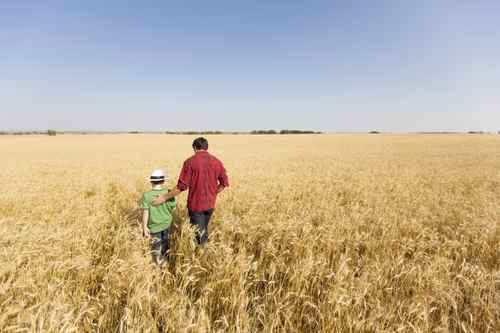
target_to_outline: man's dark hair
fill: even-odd
[[[153,180],[155,181],[150,181],[153,185],[157,185],[164,184],[165,180]]]
[[[197,138],[193,141],[192,147],[197,150],[207,150],[208,148],[208,142],[205,138],[201,137]]]

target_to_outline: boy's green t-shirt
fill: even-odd
[[[149,211],[149,215],[148,226],[150,232],[154,233],[162,231],[168,228],[172,221],[172,211],[176,206],[176,202],[175,198],[173,198],[160,205],[156,206],[151,206],[150,204],[153,199],[160,194],[164,194],[168,192],[166,189],[154,189],[144,193],[142,199],[140,203],[140,208],[144,209]]]

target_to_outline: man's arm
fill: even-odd
[[[176,196],[182,192],[177,186],[175,189],[163,195],[160,195],[155,198],[151,201],[151,205],[154,206],[156,206],[162,204],[167,201]]]
[[[150,237],[150,233],[147,224],[148,224],[149,214],[149,210],[145,209],[143,211],[142,221],[143,223],[143,233],[144,237],[148,238]]]
[[[151,205],[155,206],[159,205],[176,196],[188,188],[191,182],[191,173],[192,173],[190,161],[186,160],[184,163],[180,173],[177,185],[173,190],[163,195],[157,196],[151,203]]]
[[[220,172],[218,178],[218,185],[216,193],[219,194],[224,188],[229,186],[229,183],[226,171],[222,163],[220,161]]]

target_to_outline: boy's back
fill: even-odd
[[[175,197],[158,206],[153,206],[150,204],[153,199],[160,194],[164,194],[169,191],[165,189],[153,189],[149,191],[144,193],[140,204],[140,208],[144,209],[149,211],[148,228],[151,233],[154,233],[162,231],[166,229],[171,225],[172,219],[172,212],[176,205]]]

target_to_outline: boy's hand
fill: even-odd
[[[165,201],[166,203],[165,197],[161,195],[160,195],[156,197],[151,201],[151,205],[153,206],[156,206],[164,203]]]
[[[143,230],[143,236],[146,238],[150,238],[150,232],[148,228],[146,227],[144,227]]]

